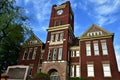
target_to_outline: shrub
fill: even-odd
[[[32,80],[50,80],[50,76],[49,75],[45,73],[40,72],[38,73],[34,76]]]
[[[75,78],[70,78],[70,80],[88,80],[84,78],[79,78],[77,77]]]

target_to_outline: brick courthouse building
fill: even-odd
[[[49,26],[47,30],[48,34],[47,35],[47,39],[45,44],[34,34],[23,44],[18,63],[20,65],[29,65],[31,68],[31,75],[33,75],[39,71],[50,74],[51,80],[69,80],[71,76],[72,77],[75,77],[86,78],[89,80],[120,80],[120,73],[118,72],[118,68],[115,55],[114,46],[113,47],[114,34],[94,24],[86,31],[79,37],[75,37],[74,32],[74,15],[69,1],[66,2],[58,6],[53,4],[52,9],[51,16]]]

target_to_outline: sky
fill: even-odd
[[[120,0],[68,0],[70,1],[72,9],[74,13],[74,29],[75,27],[74,33],[76,37],[81,36],[92,24],[96,24],[101,27],[110,32],[114,33],[114,45],[117,61],[119,70],[120,72],[120,35],[119,37],[120,33]],[[16,0],[16,5],[17,5],[24,8],[25,9],[24,11],[25,15],[29,17],[29,19],[28,23],[34,32],[38,37],[40,39],[45,43],[46,41],[47,33],[46,29],[48,28],[49,24],[50,17],[51,13],[51,9],[53,4],[59,5],[63,3],[64,2],[69,1],[67,0]]]

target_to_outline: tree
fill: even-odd
[[[24,12],[24,9],[15,5],[15,0],[0,0],[0,69],[1,69],[0,71],[3,72],[4,72],[4,71],[7,67],[9,65],[17,64],[17,61],[21,47],[21,44],[24,40],[26,36],[32,33],[32,31],[29,27],[28,28],[26,23],[25,23],[28,18],[25,16],[23,12]]]

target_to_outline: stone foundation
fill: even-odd
[[[67,76],[67,62],[65,61],[46,61],[42,63],[42,72],[47,73],[51,70],[54,69],[58,71],[58,75],[60,76],[60,80],[66,80]]]

